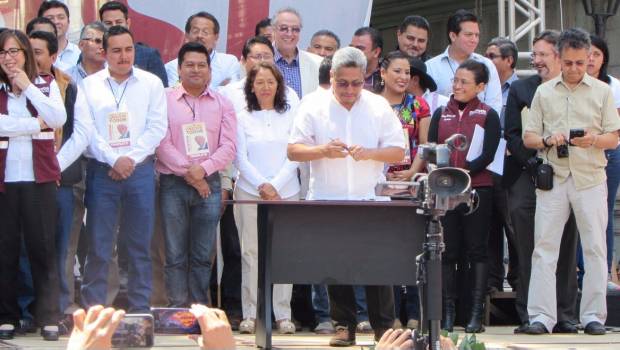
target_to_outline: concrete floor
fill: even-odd
[[[574,335],[549,335],[539,336],[517,335],[512,334],[513,327],[488,327],[485,333],[478,335],[479,341],[485,342],[486,350],[533,350],[537,349],[554,350],[585,350],[620,349],[620,332],[609,333],[604,336],[591,336],[582,334]],[[275,335],[273,339],[274,349],[328,349],[329,336],[321,336],[305,332],[300,332],[292,336],[283,336]],[[25,337],[19,337],[11,341],[0,342],[0,349],[39,349],[43,350],[64,349],[68,338],[62,338],[57,342],[45,342],[37,335],[30,335]],[[183,336],[156,336],[155,345],[152,349],[198,349],[193,341]],[[254,349],[254,336],[235,334],[238,349]],[[368,349],[375,344],[371,335],[357,335],[357,346],[348,349]]]

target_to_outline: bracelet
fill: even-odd
[[[543,137],[542,140],[542,142],[545,148],[549,148],[550,146],[546,141],[548,137],[547,138]]]

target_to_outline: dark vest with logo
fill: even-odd
[[[446,139],[456,133],[464,134],[470,142],[472,138],[476,124],[483,128],[486,122],[487,114],[491,108],[476,97],[468,103],[463,111],[462,115],[459,114],[459,103],[452,97],[444,110],[439,121],[438,130],[438,138],[437,143],[444,143]],[[471,174],[472,187],[478,187],[493,186],[492,174],[489,170],[485,169],[475,174]],[[466,169],[466,156],[469,149],[469,141],[467,148],[463,151],[452,151],[450,164],[453,166]]]
[[[54,182],[60,180],[60,168],[56,156],[54,148],[54,129],[48,128],[38,134],[32,135],[33,163],[35,179],[35,183],[41,183]],[[6,160],[10,144],[9,137],[0,137],[0,168],[0,192],[5,192],[5,182]],[[5,88],[0,88],[0,114],[8,115],[8,93],[5,84]],[[51,79],[44,79],[44,83],[34,85],[49,97]],[[30,101],[27,101],[27,107],[32,117],[36,118],[39,114]]]

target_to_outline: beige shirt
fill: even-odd
[[[582,80],[574,89],[570,89],[564,82],[561,75],[539,86],[532,101],[530,113],[525,130],[546,137],[559,132],[563,133],[568,140],[570,128],[581,128],[590,130],[598,134],[603,134],[620,130],[620,118],[614,104],[613,92],[608,85],[586,74]],[[555,177],[554,181],[562,182],[572,175],[577,190],[584,189],[598,185],[606,180],[605,168],[607,161],[603,150],[595,147],[584,148],[569,146],[569,158],[558,158],[556,147],[540,151],[542,157],[547,159],[554,169]]]

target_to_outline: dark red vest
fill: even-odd
[[[468,140],[472,140],[475,126],[478,125],[484,129],[488,111],[492,108],[481,102],[477,97],[468,103],[463,111],[462,115],[459,114],[458,102],[452,97],[445,109],[444,109],[439,122],[437,143],[444,143],[446,139],[456,133],[464,134]],[[472,174],[472,187],[493,186],[492,174],[489,170],[485,169],[476,174]],[[469,142],[466,150],[462,151],[453,151],[451,155],[451,165],[455,167],[466,169],[466,156],[469,149]]]
[[[32,145],[33,153],[33,163],[35,179],[36,183],[41,183],[54,182],[60,180],[61,176],[60,168],[57,160],[54,148],[54,137],[49,138],[37,138],[38,135],[33,135]],[[0,192],[5,192],[5,181],[6,159],[10,143],[8,137],[0,137],[0,167]],[[6,89],[0,88],[0,114],[8,115],[8,94]],[[42,78],[46,81],[41,84],[34,84],[47,96],[49,96],[50,84],[52,79]],[[27,107],[32,116],[36,118],[39,114],[30,101],[27,101]],[[41,133],[49,133],[54,134],[52,127],[41,131]]]

